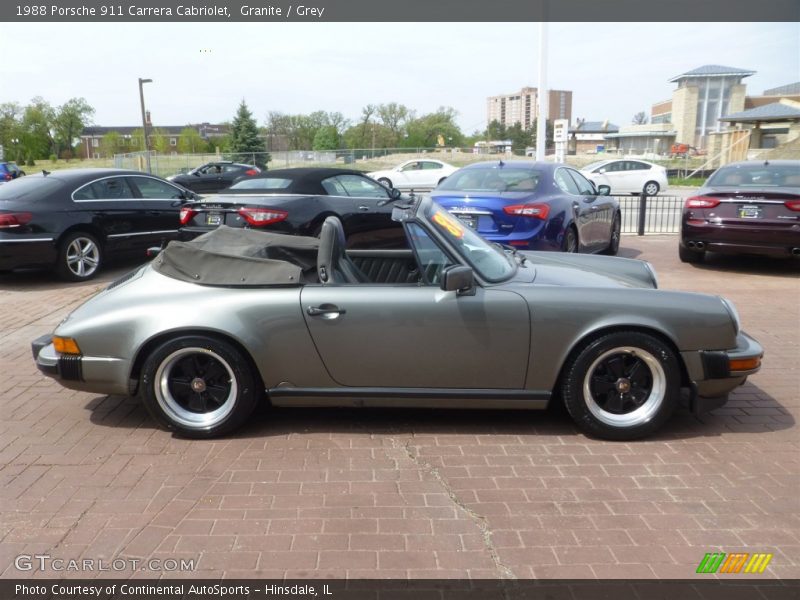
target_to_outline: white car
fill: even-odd
[[[582,168],[581,172],[597,185],[606,185],[610,187],[612,194],[639,194],[643,192],[649,196],[653,196],[667,189],[668,183],[666,169],[659,165],[641,160],[621,159],[614,159],[596,162]]]
[[[444,179],[459,169],[458,168],[438,160],[428,159],[416,159],[404,162],[390,170],[385,170],[368,173],[369,177],[387,186],[399,189],[434,188]]]

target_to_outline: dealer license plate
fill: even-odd
[[[754,219],[762,217],[762,207],[758,205],[739,205],[739,218],[747,218]]]
[[[222,215],[219,213],[208,213],[206,219],[206,224],[210,226],[219,226],[222,222]]]

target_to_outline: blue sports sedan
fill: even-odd
[[[520,249],[591,253],[617,254],[620,239],[621,217],[618,201],[607,195],[609,190],[602,185],[599,191],[594,184],[576,170],[562,164],[500,160],[472,164],[452,174],[432,192],[432,198],[488,240],[516,247]]]

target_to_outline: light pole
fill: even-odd
[[[150,149],[147,127],[147,123],[143,91],[143,84],[152,82],[152,79],[148,79],[138,78],[139,86],[140,100],[141,108],[141,112],[143,127],[144,146],[146,159],[147,172],[151,174]]]

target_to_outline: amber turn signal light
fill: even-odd
[[[733,359],[729,360],[729,368],[731,372],[742,371],[747,371],[759,368],[761,363],[761,359],[759,356],[755,358],[739,359]]]
[[[53,337],[52,342],[55,350],[61,354],[81,354],[81,353],[76,341],[72,338],[58,337]]]

